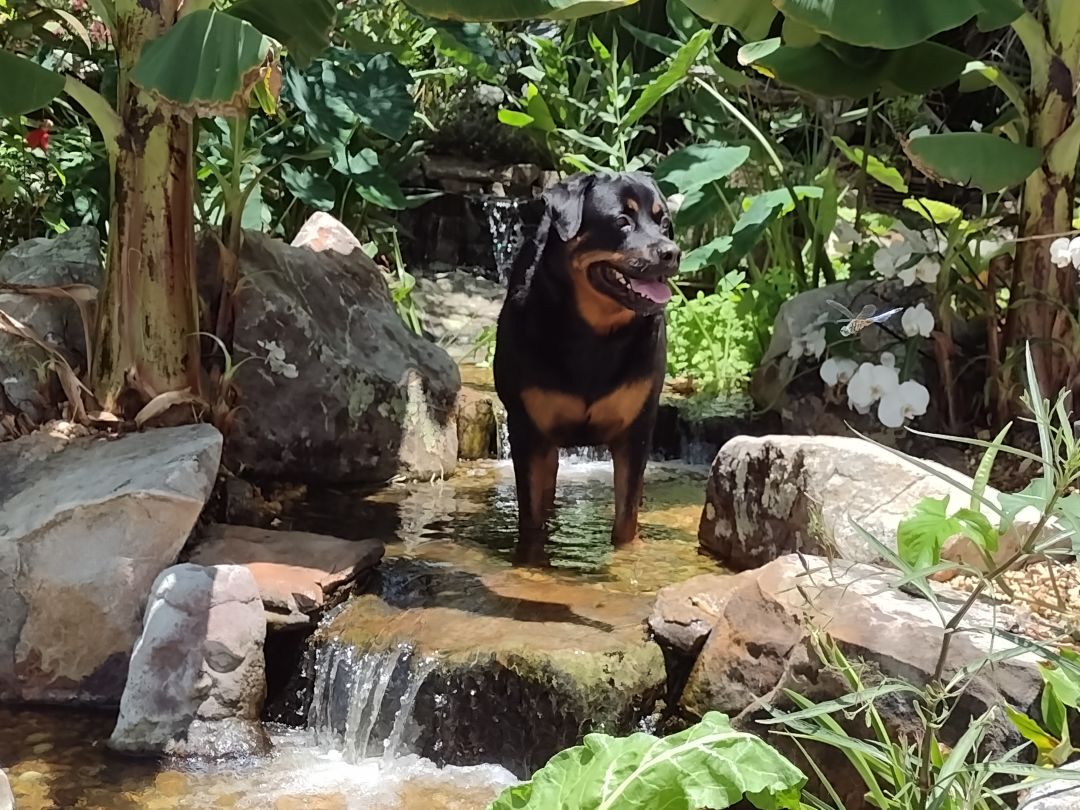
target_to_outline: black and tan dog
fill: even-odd
[[[667,280],[677,272],[681,253],[672,240],[672,226],[665,199],[653,181],[640,173],[578,175],[546,192],[536,239],[522,249],[511,275],[508,293],[499,318],[494,365],[496,390],[507,409],[510,446],[515,472],[519,510],[518,561],[542,562],[548,523],[553,507],[560,447],[607,446],[614,462],[615,518],[611,541],[618,547],[636,540],[643,479],[666,365],[666,334],[663,310],[671,295]]]

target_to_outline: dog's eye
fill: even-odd
[[[620,215],[617,220],[617,225],[619,229],[625,232],[633,231],[634,224],[630,217],[626,215]]]
[[[665,215],[661,222],[661,229],[665,236],[671,238],[673,231],[673,227],[671,219]]]

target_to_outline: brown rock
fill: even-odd
[[[717,708],[735,715],[775,689],[799,643],[811,626],[827,632],[847,655],[875,664],[885,676],[900,678],[921,686],[929,681],[934,671],[942,637],[942,621],[930,601],[910,596],[894,588],[895,574],[883,568],[849,563],[829,563],[823,558],[786,556],[756,570],[736,575],[704,575],[661,590],[649,623],[660,644],[694,661],[682,701],[683,708],[696,716]],[[1027,653],[997,662],[993,669],[979,675],[969,692],[986,706],[1003,698],[1020,709],[1031,708],[1042,688],[1035,659]],[[946,674],[1007,648],[1005,643],[982,632],[956,633],[946,665]],[[1009,611],[978,602],[968,615],[966,625],[974,628],[1011,623]],[[965,595],[941,586],[937,596],[947,619]]]
[[[311,616],[323,607],[327,595],[348,584],[377,565],[384,554],[383,544],[376,540],[351,541],[330,536],[303,532],[269,530],[252,527],[213,524],[190,556],[190,561],[202,565],[234,564],[246,566],[256,579],[270,625],[308,624]]]
[[[458,443],[459,459],[472,460],[492,457],[496,439],[496,422],[493,395],[464,387],[459,394],[457,407]]]

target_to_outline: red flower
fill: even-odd
[[[50,135],[48,127],[41,127],[25,134],[25,141],[29,149],[39,148],[44,151],[48,149]]]

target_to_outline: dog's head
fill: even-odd
[[[672,295],[667,281],[679,271],[680,251],[672,239],[672,224],[666,200],[656,185],[647,175],[637,173],[579,175],[548,190],[545,195],[552,232],[565,246],[566,264],[581,313],[594,325],[628,320],[635,315],[651,315],[661,311]]]

